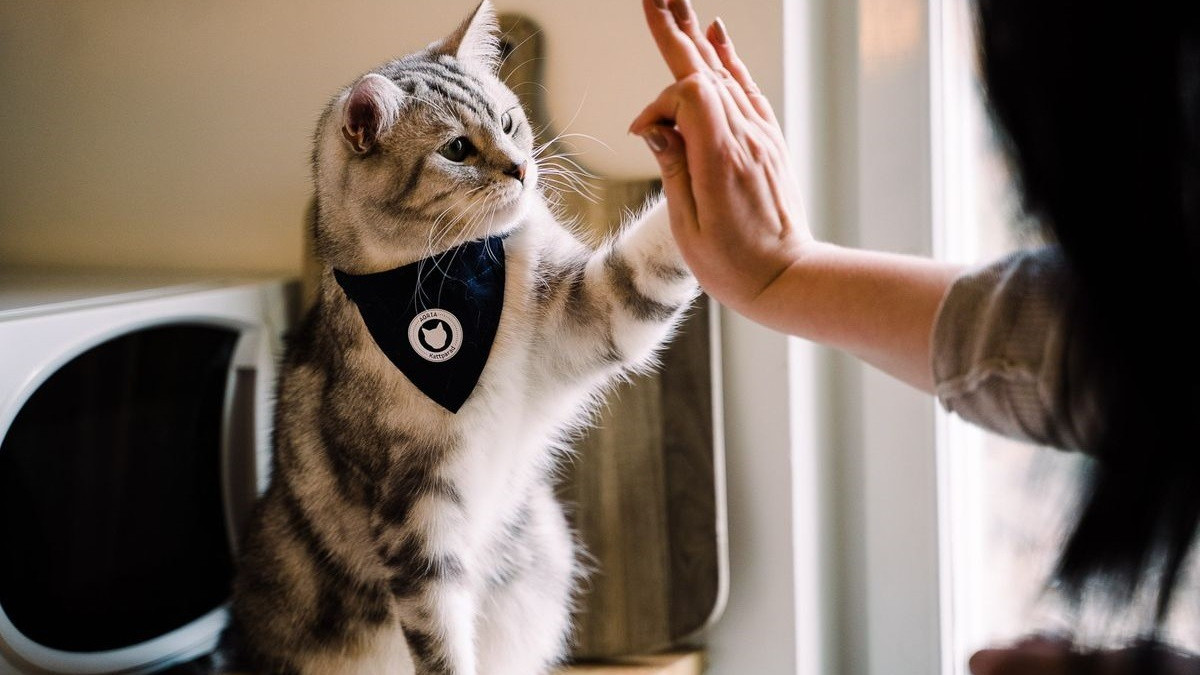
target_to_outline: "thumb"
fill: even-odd
[[[686,158],[683,141],[675,130],[662,124],[653,124],[640,133],[659,163],[664,183],[679,174],[687,175]]]
[[[698,229],[695,200],[692,188],[683,138],[672,128],[659,124],[653,124],[640,133],[658,162],[672,227],[677,234],[682,230],[691,231]]]

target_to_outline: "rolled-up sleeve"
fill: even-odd
[[[935,323],[932,353],[935,393],[943,406],[963,419],[1000,434],[1028,442],[1074,450],[1082,449],[1093,432],[1095,416],[1089,396],[1079,382],[1067,382],[1078,369],[1066,366],[1071,355],[1065,300],[1067,267],[1060,250],[1053,246],[1017,252],[991,264],[966,271],[955,281],[941,303]]]

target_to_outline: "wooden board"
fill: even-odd
[[[702,297],[663,356],[659,373],[639,378],[614,390],[596,426],[577,446],[578,453],[559,491],[594,566],[577,617],[576,657],[588,658],[645,653],[675,647],[695,637],[719,615],[725,596],[726,564],[721,447],[714,410],[719,409],[712,354],[717,350],[715,320],[707,298]],[[542,35],[530,21],[518,15],[501,15],[505,60],[500,73],[522,100],[544,142],[560,131],[546,118],[540,72]],[[579,193],[562,193],[562,205],[597,241],[621,224],[623,216],[660,190],[656,181],[630,182],[593,177],[587,180],[593,199]],[[586,168],[586,157],[571,158]]]
[[[704,654],[699,651],[683,651],[646,656],[622,657],[608,661],[576,665],[560,671],[559,675],[700,675],[704,672],[706,665]]]
[[[557,675],[702,675],[707,665],[703,652],[693,650],[643,656],[621,657],[606,661],[572,665],[557,671]],[[206,661],[171,668],[162,675],[210,675],[212,666]],[[251,675],[251,673],[227,671],[221,675]]]

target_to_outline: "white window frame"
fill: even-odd
[[[838,618],[838,672],[872,675],[951,673],[950,644],[942,632],[948,605],[943,592],[941,531],[938,525],[939,485],[935,400],[870,367],[843,358],[836,382],[844,421],[839,439],[836,512],[842,535],[836,588],[846,601]],[[935,146],[939,133],[936,69],[940,52],[940,3],[962,0],[858,0],[853,25],[854,43],[841,46],[841,56],[855,65],[845,70],[846,92],[834,107],[849,121],[838,136],[838,150],[850,165],[836,187],[839,230],[833,235],[846,244],[871,249],[932,256],[939,184]]]
[[[934,399],[844,355],[829,355],[824,359],[815,416],[823,425],[813,458],[796,463],[810,474],[796,479],[796,486],[814,486],[820,496],[811,504],[796,500],[797,523],[816,522],[811,531],[797,537],[797,551],[817,550],[821,564],[811,570],[797,564],[798,585],[824,594],[816,620],[799,624],[798,648],[817,645],[816,655],[797,659],[797,674],[840,673],[859,675],[930,675],[954,672],[955,658],[944,632],[949,604],[944,589],[941,533],[938,522],[940,471],[936,452],[938,421]],[[817,207],[818,236],[855,247],[924,255],[934,255],[934,228],[939,218],[938,127],[941,3],[965,0],[825,0],[818,9],[825,35],[816,37],[825,65],[816,67],[821,85],[806,92],[821,108],[814,114],[823,144],[807,146],[793,134],[797,160],[809,175],[819,177],[810,188]],[[795,445],[793,455],[804,458],[806,449]]]
[[[946,500],[948,468],[936,450],[950,428],[934,399],[842,354],[764,330],[727,312],[722,315],[732,591],[725,615],[707,638],[711,675],[774,674],[821,675],[962,675],[966,656],[956,642],[948,570],[948,537],[938,518]],[[964,11],[967,0],[782,0],[784,58],[781,115],[817,237],[860,248],[964,259],[970,243],[946,240],[942,233],[955,216],[945,185],[955,177],[944,146],[943,85],[956,82],[942,70],[943,8]]]

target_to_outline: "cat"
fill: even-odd
[[[533,130],[515,95],[497,77],[500,54],[495,11],[486,0],[449,36],[365,74],[334,97],[320,117],[314,137],[314,242],[322,269],[317,299],[288,337],[277,385],[272,474],[244,533],[234,583],[229,634],[244,663],[255,672],[309,675],[542,675],[561,662],[569,647],[572,604],[580,579],[579,550],[553,489],[556,468],[573,435],[585,427],[607,388],[630,373],[650,370],[699,290],[672,240],[665,205],[659,196],[600,247],[587,247],[564,225],[541,191]]]

